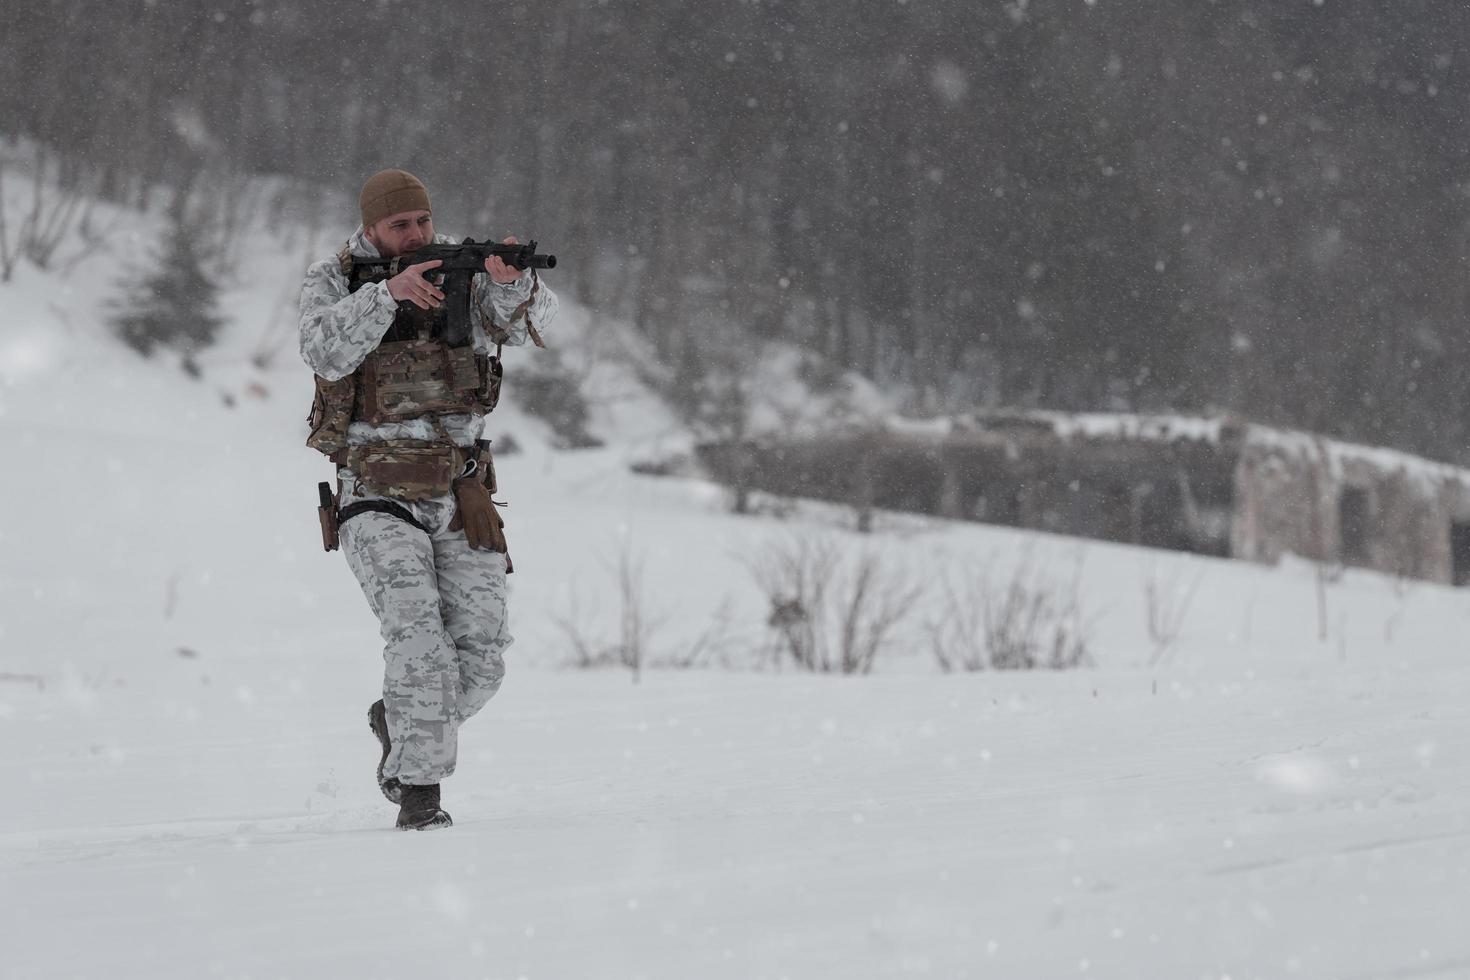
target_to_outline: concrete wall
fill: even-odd
[[[775,494],[828,500],[854,506],[861,525],[873,508],[914,512],[1272,563],[1287,554],[1446,583],[1457,577],[1451,527],[1464,522],[1460,577],[1470,580],[1470,473],[1397,454],[1335,444],[1302,434],[1226,424],[1212,438],[1157,440],[1101,435],[1059,435],[1048,425],[1026,424],[1009,429],[905,432],[879,430],[760,445],[705,445],[698,450],[704,467],[720,482]]]
[[[1451,543],[1453,524],[1470,521],[1470,475],[1458,475],[1447,467],[1385,466],[1368,457],[1356,458],[1333,452],[1324,439],[1310,452],[1284,450],[1278,447],[1245,447],[1236,474],[1236,514],[1231,539],[1233,556],[1272,564],[1287,552],[1311,559],[1443,583],[1454,582],[1455,572]]]

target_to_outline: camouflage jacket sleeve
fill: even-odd
[[[522,345],[528,340],[527,320],[540,335],[555,321],[559,307],[559,301],[555,293],[536,277],[534,272],[508,285],[495,284],[488,275],[475,276],[473,280],[472,318],[493,344],[497,334],[505,337],[501,342],[510,345]],[[529,299],[530,303],[522,316],[516,316],[516,310]]]
[[[351,374],[378,345],[395,318],[396,307],[385,282],[363,287],[351,294],[336,259],[316,263],[307,271],[300,298],[300,348],[303,359],[316,374],[331,382]]]

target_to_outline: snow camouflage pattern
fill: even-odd
[[[300,300],[300,348],[303,359],[316,375],[331,382],[351,375],[377,346],[393,322],[397,307],[384,282],[365,286],[351,294],[336,255],[313,264],[305,275]],[[509,331],[504,343],[515,347],[528,341],[525,318],[506,327],[517,306],[531,296],[531,277],[527,275],[509,286],[495,284],[486,276],[475,276],[472,287],[471,322],[474,349],[485,355],[493,352],[482,311],[492,310],[499,328]],[[439,440],[442,436],[427,418],[374,425],[360,421],[351,423],[347,442],[356,445],[393,439]],[[470,413],[454,413],[437,416],[445,431],[456,445],[469,446],[481,435],[483,420]],[[560,306],[556,295],[543,281],[526,315],[540,331],[554,319]],[[353,255],[368,258],[379,256],[360,227],[348,241]],[[456,239],[436,234],[435,243],[454,244]]]
[[[504,675],[504,653],[513,641],[506,622],[506,555],[470,548],[463,530],[448,532],[457,504],[451,492],[418,500],[374,495],[349,468],[340,468],[341,506],[365,499],[390,499],[408,509],[429,534],[391,515],[369,510],[341,525],[341,548],[380,623],[385,664],[383,695],[392,746],[382,774],[412,785],[437,783],[455,771],[458,729],[497,693]],[[350,376],[378,346],[398,312],[385,283],[368,285],[351,294],[336,255],[310,266],[300,298],[300,348],[303,359],[318,377],[332,382]],[[465,448],[481,436],[483,418],[469,412],[377,424],[354,420],[347,430],[348,446],[388,448],[383,443],[443,443],[445,437]],[[490,309],[503,332],[518,305],[533,295],[530,276],[504,287],[480,275],[473,280],[471,325],[474,349],[483,355],[492,351],[483,311]],[[558,298],[543,283],[530,305],[527,318],[542,330],[556,317]],[[353,255],[376,258],[378,252],[358,228],[348,243]],[[503,343],[520,346],[529,340],[525,318],[509,326]],[[453,245],[454,240],[440,234],[434,241]]]
[[[341,525],[342,549],[380,624],[385,662],[383,696],[392,746],[382,774],[409,784],[436,784],[455,772],[458,727],[479,711],[499,690],[505,673],[504,653],[514,640],[506,624],[505,555],[470,548],[462,531],[446,531],[456,509],[453,496],[401,503],[432,533],[428,536],[405,521],[383,513],[364,512]],[[342,505],[373,497],[350,475],[343,478]]]

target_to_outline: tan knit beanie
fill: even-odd
[[[362,224],[366,228],[391,215],[407,211],[424,210],[432,211],[429,196],[423,183],[413,175],[401,169],[387,169],[375,174],[366,181],[360,195],[360,204]]]

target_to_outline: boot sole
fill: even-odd
[[[433,816],[421,821],[409,823],[400,822],[396,825],[396,829],[404,831],[412,830],[419,831],[447,828],[452,826],[452,819],[448,813],[440,809]]]

